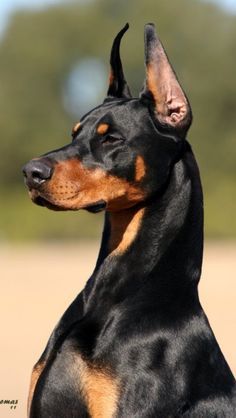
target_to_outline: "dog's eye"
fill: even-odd
[[[123,142],[124,140],[123,138],[118,136],[108,134],[106,135],[102,138],[102,144],[112,144],[118,142]]]

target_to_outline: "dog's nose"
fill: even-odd
[[[22,170],[25,177],[25,181],[27,186],[30,188],[39,188],[45,181],[50,179],[52,177],[53,169],[53,168],[50,162],[46,160],[40,159],[38,160],[32,160],[25,165]]]

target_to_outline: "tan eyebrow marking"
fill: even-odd
[[[109,125],[106,123],[101,123],[97,128],[97,133],[101,135],[105,135],[103,134],[107,133],[108,129],[109,129]]]
[[[81,123],[79,122],[75,124],[72,130],[73,135],[74,134],[78,131],[81,126]]]
[[[139,155],[136,160],[135,167],[135,180],[138,181],[139,181],[145,176],[146,172],[146,168],[145,163],[142,157]]]

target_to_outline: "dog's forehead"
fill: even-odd
[[[88,126],[92,127],[97,126],[101,123],[107,123],[108,125],[125,126],[128,124],[135,123],[137,117],[137,121],[140,120],[140,113],[147,114],[147,109],[138,98],[133,99],[119,100],[107,100],[101,105],[93,109],[88,113],[81,118],[81,126]]]

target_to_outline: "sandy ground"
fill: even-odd
[[[0,375],[0,399],[19,400],[16,409],[11,409],[9,405],[0,405],[0,418],[26,418],[26,402],[31,369],[43,350],[49,336],[51,332],[61,315],[75,296],[83,287],[86,280],[92,271],[96,259],[98,247],[97,243],[82,243],[76,245],[52,246],[8,247],[3,245],[0,249],[1,285],[0,322],[1,336]],[[207,243],[205,249],[204,266],[200,289],[201,300],[222,350],[235,375],[236,372],[235,337],[236,323],[236,310],[235,306],[236,286],[236,243]]]

